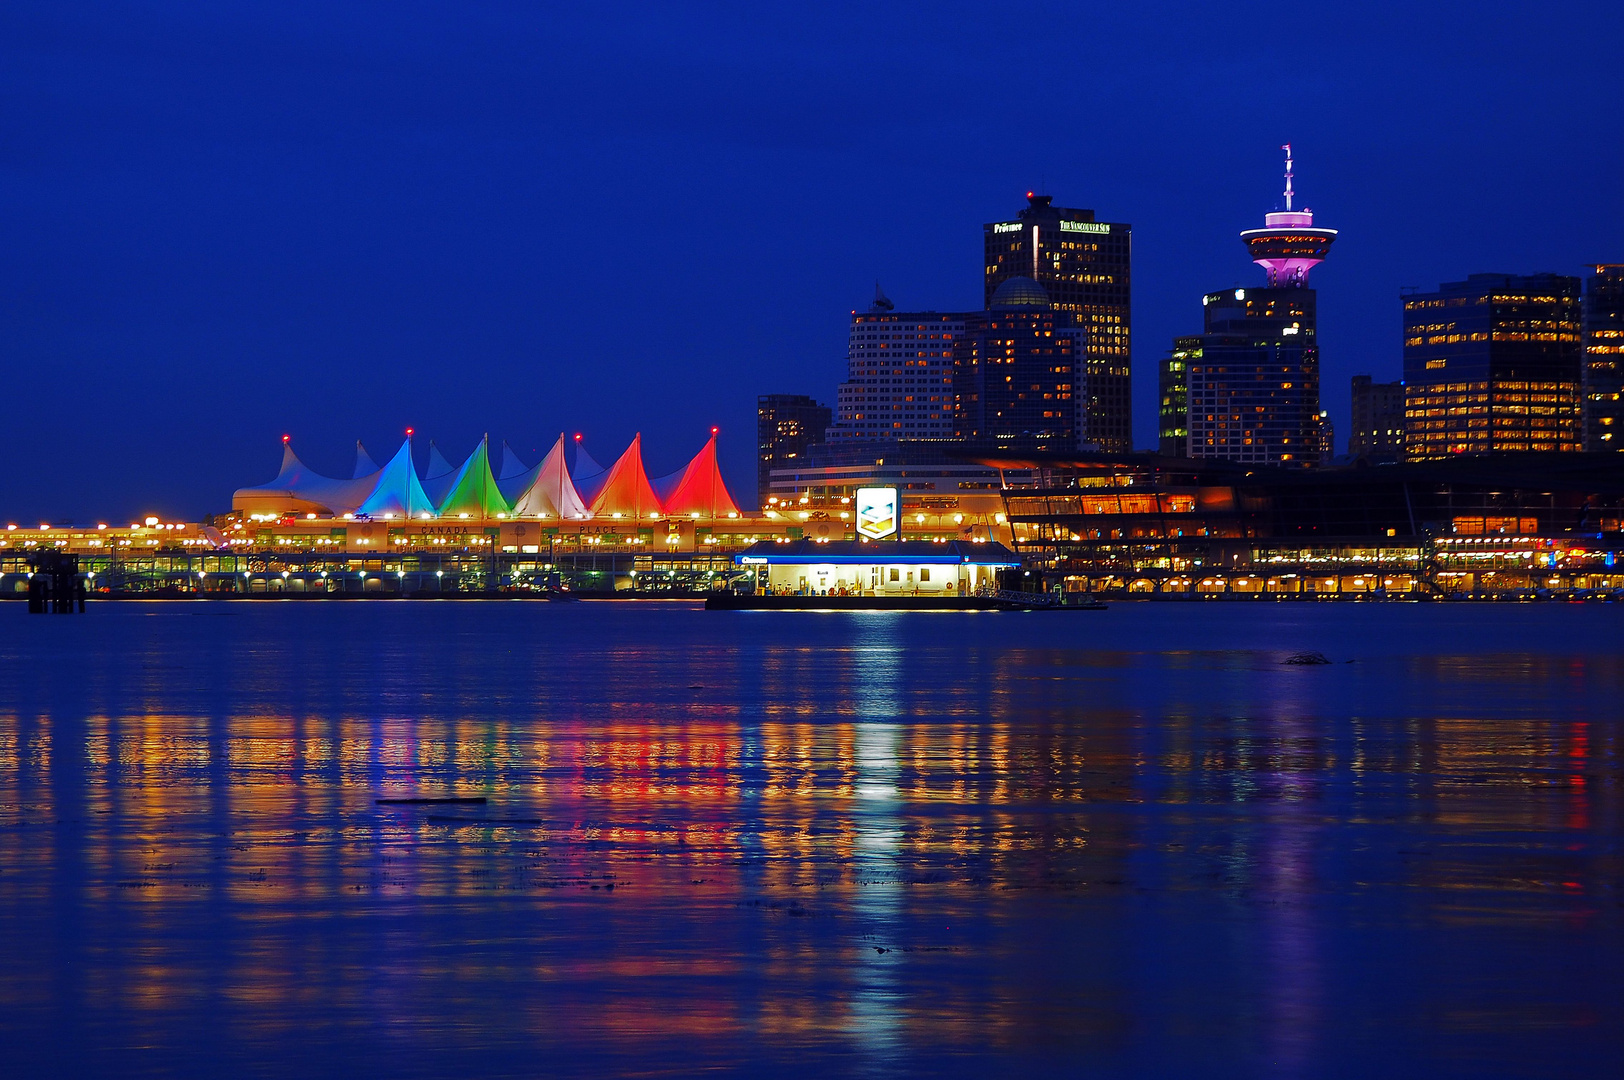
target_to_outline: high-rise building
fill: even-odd
[[[1318,417],[1317,435],[1318,439],[1318,457],[1320,465],[1329,465],[1333,462],[1335,455],[1335,432],[1333,423],[1327,410],[1321,410]]]
[[[1010,278],[1023,277],[1038,281],[1049,298],[1057,329],[1074,328],[1083,346],[1073,401],[1078,413],[1075,423],[1079,441],[1111,453],[1132,450],[1131,403],[1131,226],[1097,221],[1092,210],[1053,207],[1051,196],[1028,193],[1028,205],[1014,220],[984,224],[984,302],[990,310],[997,290]]]
[[[1586,285],[1584,318],[1585,328],[1582,403],[1585,449],[1592,451],[1624,451],[1624,265],[1597,265]]]
[[[1265,214],[1265,227],[1241,233],[1254,261],[1265,269],[1267,286],[1211,292],[1203,297],[1204,333],[1198,337],[1178,337],[1161,371],[1161,452],[1176,455],[1181,431],[1185,456],[1226,459],[1249,464],[1317,465],[1323,459],[1315,291],[1308,287],[1308,272],[1324,258],[1337,232],[1315,226],[1310,209],[1293,210],[1292,157],[1287,145],[1285,210]]]
[[[1402,382],[1374,383],[1370,375],[1355,375],[1352,379],[1351,429],[1348,445],[1349,456],[1374,462],[1395,462],[1403,456],[1404,436],[1404,386]]]
[[[1204,296],[1205,332],[1201,337],[1200,356],[1187,363],[1189,457],[1220,458],[1250,464],[1316,465],[1319,461],[1319,365],[1315,331],[1316,320],[1315,291],[1304,287],[1226,290]]]
[[[955,347],[956,437],[975,447],[1003,450],[1072,452],[1079,446],[1076,394],[1078,336],[1071,333],[1069,314],[1055,311],[1043,287],[1029,277],[1007,277],[990,298],[988,311],[965,315],[963,335]]]
[[[1579,451],[1580,386],[1582,362],[1580,278],[1548,274],[1520,277],[1502,274],[1473,274],[1464,282],[1445,283],[1436,292],[1403,296],[1406,456],[1414,460],[1508,451]]]
[[[877,286],[876,297],[866,313],[852,312],[848,350],[848,379],[838,387],[834,417],[826,436],[831,444],[954,439],[955,424],[953,413],[953,349],[964,331],[964,314],[932,312],[898,312]]]
[[[757,425],[758,455],[757,487],[759,504],[764,503],[769,490],[770,473],[775,468],[785,468],[806,452],[807,448],[822,441],[825,430],[830,424],[831,408],[806,395],[772,394],[759,396]]]
[[[1188,369],[1190,364],[1202,360],[1203,339],[1199,336],[1175,337],[1172,351],[1163,363],[1159,375],[1159,429],[1158,452],[1166,456],[1187,457],[1189,453]]]

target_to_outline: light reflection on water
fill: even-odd
[[[1142,605],[1093,614],[929,616],[709,613],[682,605],[351,604],[99,606],[82,619],[29,619],[16,604],[1,608],[0,769],[0,1055],[28,1072],[516,1074],[595,1066],[611,1071],[923,1074],[1040,1068],[1112,1074],[1355,1075],[1392,1062],[1442,1075],[1517,1075],[1593,1065],[1624,1048],[1619,775],[1621,660],[1617,609]],[[486,804],[378,805],[379,797],[484,796]],[[1298,669],[1279,660],[1309,648],[1339,663]]]

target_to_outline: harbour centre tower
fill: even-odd
[[[1324,259],[1337,233],[1315,225],[1309,208],[1295,209],[1290,145],[1286,145],[1285,210],[1266,214],[1264,228],[1243,231],[1241,237],[1254,259],[1266,272],[1266,286],[1213,292],[1203,296],[1204,328],[1202,335],[1177,338],[1159,379],[1162,452],[1180,456],[1227,459],[1247,464],[1314,465],[1320,461],[1320,384],[1315,291],[1308,286],[1309,271]]]

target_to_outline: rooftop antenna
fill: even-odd
[[[1293,191],[1292,187],[1293,173],[1292,169],[1293,165],[1291,144],[1287,143],[1280,147],[1286,152],[1285,173],[1286,184],[1284,194],[1287,213],[1292,210]]]

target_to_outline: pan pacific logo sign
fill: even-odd
[[[899,493],[896,487],[859,488],[855,496],[856,530],[860,537],[877,540],[885,538],[898,532],[900,518]]]

